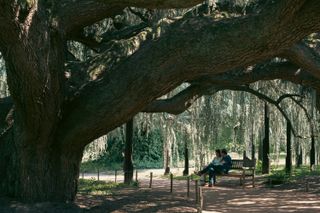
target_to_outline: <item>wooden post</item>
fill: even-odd
[[[310,180],[306,179],[306,192],[309,192],[309,181]]]
[[[173,190],[173,175],[174,174],[170,173],[170,191],[172,194]]]
[[[191,196],[190,195],[190,176],[188,176],[187,179],[187,197]]]
[[[149,188],[152,188],[152,182],[153,174],[154,173],[150,172],[150,179]]]
[[[199,191],[198,189],[199,193],[199,199],[198,208],[198,212],[201,213],[202,212],[203,204],[203,198],[202,187],[199,187]]]
[[[84,179],[84,172],[82,172],[82,179]]]
[[[196,198],[195,201],[196,199],[196,204],[198,204],[199,200],[199,199],[198,195],[199,197],[198,190],[198,180],[195,180],[195,194]]]
[[[115,170],[115,183],[117,183],[117,170]]]
[[[138,182],[138,170],[136,170],[135,179],[136,182]]]
[[[97,174],[97,179],[99,182],[100,178],[100,172],[98,167]]]

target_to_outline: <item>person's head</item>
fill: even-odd
[[[226,156],[227,154],[227,150],[226,149],[222,149],[221,152],[222,156]]]
[[[221,153],[220,149],[216,149],[215,152],[215,153],[217,157],[221,157]]]

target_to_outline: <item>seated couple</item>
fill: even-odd
[[[216,155],[212,162],[202,170],[196,173],[197,175],[201,176],[207,173],[209,174],[209,187],[210,187],[216,183],[216,174],[223,173],[227,174],[231,167],[231,158],[227,153],[226,149],[222,149],[221,152],[218,148],[217,150],[215,150]]]

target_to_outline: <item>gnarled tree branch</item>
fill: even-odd
[[[59,16],[61,19],[61,24],[67,33],[67,34],[71,34],[78,31],[83,28],[105,18],[114,16],[121,13],[124,8],[129,7],[136,7],[154,9],[186,8],[191,7],[203,2],[203,0],[191,0],[187,1],[183,0],[122,0],[79,0],[75,2],[71,0],[64,0],[59,11]]]
[[[320,29],[320,18],[317,14],[320,9],[320,2],[315,0],[303,1],[295,1],[284,0],[271,2],[271,7],[257,15],[217,22],[209,17],[198,17],[176,21],[167,32],[159,39],[144,46],[137,52],[107,73],[102,80],[92,82],[81,89],[79,96],[70,103],[70,108],[65,111],[64,119],[61,123],[59,140],[63,143],[78,144],[77,146],[83,146],[90,141],[104,134],[125,122],[158,97],[167,93],[185,81],[194,79],[202,75],[222,73],[237,67],[243,67],[272,57],[279,54],[283,49],[287,49],[310,33]],[[306,17],[305,11],[315,15]],[[243,31],[243,26],[246,26],[246,31]]]
[[[214,88],[214,86],[209,87],[207,86],[193,85],[195,86],[190,86],[182,91],[176,95],[168,99],[159,99],[154,101],[147,106],[143,111],[144,112],[153,113],[160,112],[164,112],[176,115],[182,113],[186,110],[200,97],[206,94],[213,94],[218,91],[218,90]]]
[[[320,57],[318,53],[314,50],[303,43],[299,43],[294,45],[283,53],[284,58],[285,57],[300,67],[304,69],[311,74],[317,78],[320,79]]]
[[[292,126],[292,132],[295,137],[300,137],[295,130],[294,126],[293,126],[291,121],[289,117],[285,111],[280,105],[281,101],[285,99],[285,98],[289,98],[295,96],[299,96],[296,94],[285,94],[281,96],[276,100],[274,100],[266,95],[257,91],[246,86],[228,86],[228,87],[224,89],[228,89],[236,91],[244,91],[250,93],[254,95],[260,99],[265,101],[275,106],[283,116],[288,123]]]
[[[320,79],[315,78],[314,76],[292,63],[287,61],[288,62],[268,62],[256,65],[254,67],[250,67],[246,69],[238,69],[232,70],[228,72],[220,74],[201,77],[191,81],[192,84],[227,85],[240,85],[249,84],[261,80],[268,80],[281,79],[285,80],[290,81],[296,84],[300,84],[308,86],[320,92]]]

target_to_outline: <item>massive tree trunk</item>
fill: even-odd
[[[79,167],[82,155],[83,146],[69,146],[58,139],[59,135],[58,130],[62,114],[62,107],[65,93],[64,88],[65,39],[50,22],[45,10],[40,10],[44,5],[35,2],[31,7],[28,15],[25,19],[24,25],[17,23],[21,28],[17,29],[15,24],[7,26],[5,35],[0,36],[0,46],[6,63],[7,75],[7,80],[14,105],[12,117],[12,123],[8,124],[5,132],[0,137],[0,192],[27,201],[43,201],[47,200],[60,201],[72,201],[76,195]],[[6,46],[1,42],[6,41]]]
[[[31,144],[29,140],[28,146],[22,144],[18,132],[12,130],[2,137],[0,144],[0,192],[7,195],[29,202],[38,201],[59,201],[63,202],[68,201],[73,201],[77,192],[77,188],[80,164],[83,150],[79,149],[66,149],[62,148],[58,145],[48,146],[45,143],[51,142],[51,138],[41,143]]]

